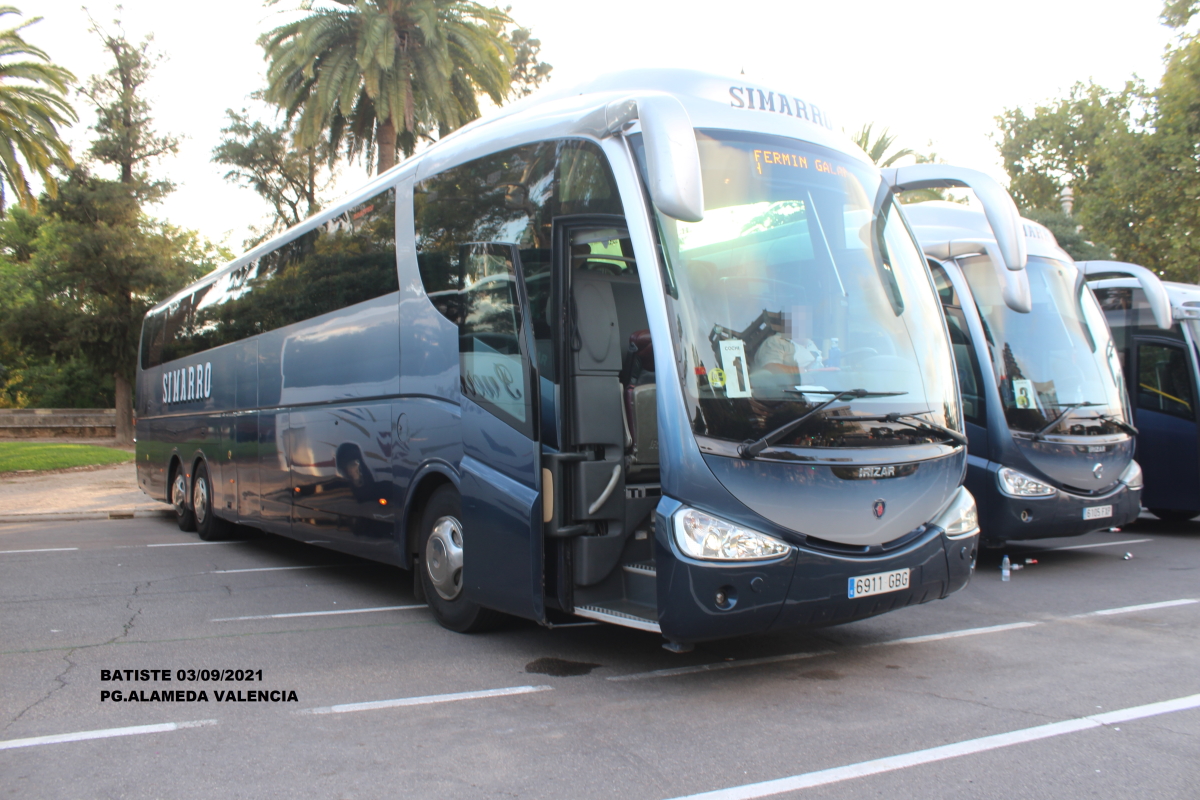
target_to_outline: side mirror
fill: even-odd
[[[997,245],[989,241],[955,240],[922,247],[927,256],[943,261],[960,256],[986,252],[991,262],[1006,306],[1019,313],[1031,313],[1032,304],[1028,273],[1024,270],[1012,271],[1003,267],[1004,259]]]
[[[698,149],[693,126],[685,108],[677,98],[663,93],[647,93],[611,102],[604,111],[604,132],[609,135],[618,134],[634,120],[640,120],[645,150],[650,196],[655,205],[663,214],[685,222],[700,222],[704,215],[703,187]]]
[[[983,206],[985,214],[996,238],[1003,264],[1011,271],[1023,271],[1027,261],[1027,252],[1023,225],[1018,211],[1011,197],[1003,187],[984,173],[970,169],[939,164],[919,164],[881,170],[885,181],[897,192],[916,189],[966,187],[973,190]]]
[[[1117,274],[1135,277],[1145,294],[1152,313],[1159,328],[1165,330],[1170,329],[1174,322],[1169,295],[1158,276],[1145,267],[1125,262],[1107,261],[1084,261],[1075,263],[1085,276],[1092,277],[1108,274]]]

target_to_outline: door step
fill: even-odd
[[[630,602],[645,606],[649,609],[657,610],[657,590],[656,569],[654,560],[629,563],[622,565],[622,578],[624,599]]]
[[[656,620],[645,615],[651,610],[637,607],[636,604],[617,601],[603,606],[599,605],[575,605],[574,613],[578,616],[650,632],[661,633],[660,626]]]

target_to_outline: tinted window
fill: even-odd
[[[419,183],[413,192],[419,270],[427,295],[443,315],[461,326],[463,319],[459,295],[468,289],[464,245],[503,244],[516,251],[528,295],[530,320],[537,351],[538,374],[556,381],[553,327],[555,318],[557,287],[551,272],[552,218],[572,214],[622,214],[619,196],[605,158],[593,143],[582,141],[558,141],[524,146],[486,157],[446,171]]]
[[[1189,365],[1186,352],[1183,348],[1162,344],[1143,344],[1138,345],[1138,377],[1137,398],[1138,408],[1156,411],[1189,420],[1195,419],[1195,401],[1192,391]]]
[[[311,318],[398,291],[395,246],[395,189],[390,189],[289,241],[254,261],[216,278],[146,320],[143,330],[142,363],[143,369]]]
[[[941,301],[954,354],[958,380],[963,402],[964,415],[968,421],[981,426],[986,426],[985,398],[979,361],[970,335],[960,299],[943,267],[935,262],[929,261],[938,295]]]

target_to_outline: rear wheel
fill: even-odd
[[[1148,510],[1161,520],[1168,522],[1184,522],[1189,521],[1200,515],[1200,510],[1156,509],[1152,508]]]
[[[170,501],[174,508],[179,528],[183,531],[194,531],[196,527],[195,515],[189,506],[187,478],[181,465],[176,468],[172,478],[170,494]]]
[[[201,540],[210,541],[219,540],[227,533],[228,523],[216,516],[213,507],[211,481],[205,464],[200,462],[197,466],[193,480],[192,497],[192,511],[195,522],[195,528]]]
[[[419,549],[420,556],[417,565],[427,602],[439,623],[448,629],[464,633],[480,631],[492,626],[501,616],[498,612],[484,608],[466,599],[463,592],[464,539],[461,518],[461,498],[453,486],[445,485],[436,490],[430,498],[423,513]]]

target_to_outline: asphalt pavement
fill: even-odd
[[[441,629],[413,594],[408,573],[266,534],[207,544],[163,519],[9,523],[0,527],[0,794],[12,797],[646,798],[717,797],[890,798],[1196,798],[1200,777],[1200,523],[1170,525],[1147,519],[1128,529],[1007,548],[1013,562],[1038,561],[1000,581],[1000,552],[986,552],[968,589],[946,599],[844,626],[705,644],[684,655],[668,654],[654,634],[589,623],[548,629],[517,619],[487,634],[461,635]]]

